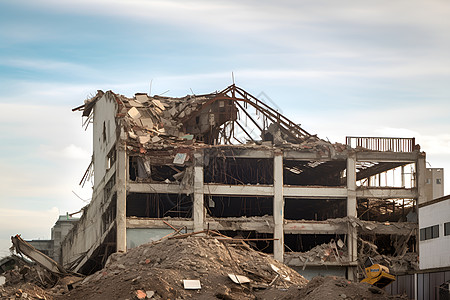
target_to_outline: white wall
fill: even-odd
[[[419,242],[419,253],[420,269],[424,269],[446,267],[450,267],[450,236],[444,236],[444,223],[450,222],[450,199],[446,199],[446,200],[419,208],[419,229],[435,225],[439,225],[439,237],[434,239],[427,240]]]
[[[91,249],[95,243],[98,243],[104,233],[102,226],[102,215],[107,208],[109,204],[104,202],[104,187],[107,181],[112,175],[113,170],[107,173],[107,155],[114,145],[116,141],[116,125],[115,120],[117,104],[112,96],[107,92],[102,98],[98,100],[94,107],[93,130],[94,172],[94,189],[92,199],[88,207],[84,211],[83,215],[73,230],[69,232],[61,244],[62,252],[62,261],[64,265],[69,264]],[[106,136],[104,140],[103,133],[104,127]]]
[[[116,127],[115,118],[117,110],[117,105],[114,99],[107,93],[99,100],[98,100],[94,107],[93,130],[93,140],[94,162],[94,188],[96,187],[106,174],[107,160],[107,155],[116,141]],[[105,128],[106,140],[103,137],[103,131]]]

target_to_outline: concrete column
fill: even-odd
[[[284,221],[284,208],[283,185],[283,155],[281,151],[274,154],[274,189],[273,206],[274,228],[274,239],[278,239],[274,241],[274,258],[282,263],[284,260],[284,229],[283,225]]]
[[[126,239],[126,211],[127,189],[126,191],[128,174],[127,154],[124,146],[123,149],[118,148],[117,152],[116,165],[116,181],[117,193],[116,216],[116,229],[117,251],[126,252],[127,248]]]
[[[347,216],[353,217],[357,218],[357,209],[356,186],[356,153],[349,151],[347,161],[347,168],[346,172],[347,178]],[[349,260],[353,262],[357,261],[357,229],[349,224],[348,231],[348,236],[347,241],[348,245],[348,252]],[[348,267],[348,273],[347,275],[349,280],[356,280],[356,267]]]
[[[347,163],[347,172],[346,170],[347,178],[347,194],[348,192],[347,201],[347,216],[357,217],[357,212],[356,189],[356,154],[354,153],[350,153],[348,154]]]
[[[433,199],[428,199],[425,193],[426,179],[426,156],[424,152],[419,154],[415,165],[415,169],[416,174],[415,183],[417,191],[417,198],[415,206],[418,220],[419,220],[420,216],[419,217],[420,211],[418,208],[419,205]],[[419,233],[416,229],[416,251],[420,256],[419,237]]]
[[[204,184],[203,155],[203,151],[194,154],[194,191],[193,210],[194,232],[198,231],[202,231],[204,228],[204,217],[205,213],[204,204],[204,194],[203,190]]]
[[[416,162],[416,186],[418,194],[417,205],[421,204],[431,200],[433,199],[426,199],[425,189],[426,181],[426,158],[425,153],[420,153]]]

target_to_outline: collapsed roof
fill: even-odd
[[[261,144],[268,145],[273,144],[277,146],[296,145],[306,150],[319,147],[328,153],[332,146],[329,142],[319,139],[316,135],[312,135],[290,120],[260,100],[235,85],[231,85],[222,91],[203,95],[189,95],[179,98],[174,98],[155,95],[151,96],[141,93],[136,94],[134,98],[130,98],[110,92],[98,91],[97,95],[85,101],[84,105],[73,110],[83,110],[83,116],[88,118],[86,124],[91,120],[95,103],[104,96],[113,98],[118,105],[117,118],[122,119],[122,125],[127,135],[130,145],[146,149],[154,148],[155,145],[168,145],[176,143],[181,143],[198,146],[215,145]]]

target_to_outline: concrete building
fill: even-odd
[[[61,242],[77,222],[80,218],[76,218],[69,215],[60,215],[54,226],[51,229],[51,240],[36,240],[26,241],[34,247],[51,258],[57,262],[61,263]]]
[[[419,217],[420,239],[419,245],[420,255],[420,270],[417,275],[417,282],[418,290],[416,299],[439,299],[439,294],[447,300],[450,295],[450,200],[450,196],[444,196],[419,205]]]
[[[444,196],[444,170],[441,168],[427,168],[426,171],[425,198],[431,200],[439,198]]]
[[[249,243],[304,273],[343,275],[355,280],[362,272],[358,267],[364,255],[376,252],[386,255],[399,256],[416,250],[417,222],[407,222],[407,216],[415,210],[417,204],[426,203],[425,191],[426,173],[425,156],[413,138],[347,137],[345,144],[331,143],[309,133],[292,121],[235,85],[231,85],[222,91],[204,95],[190,95],[180,98],[136,94],[133,98],[102,91],[73,110],[82,111],[86,126],[91,123],[93,127],[93,159],[82,180],[93,174],[94,184],[92,200],[78,223],[62,243],[62,260],[65,266],[72,266],[75,271],[90,273],[102,267],[111,253],[128,249],[172,233],[174,228],[190,231],[217,230],[227,235],[258,239]]]

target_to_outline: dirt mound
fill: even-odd
[[[305,286],[307,282],[300,274],[267,255],[244,246],[242,243],[232,246],[227,242],[222,242],[215,238],[203,237],[189,237],[181,239],[167,239],[143,245],[130,250],[126,254],[116,253],[111,256],[105,268],[86,278],[79,286],[56,299],[134,299],[140,293],[144,299],[145,295],[152,299],[256,299],[257,289],[270,289],[281,292],[278,296],[284,296],[287,289],[292,286],[299,287]],[[202,288],[198,290],[190,290],[184,289],[183,280],[199,280]],[[250,283],[235,284],[227,274],[245,275],[250,279]]]
[[[46,291],[35,284],[27,282],[28,283],[20,283],[13,286],[0,286],[0,299],[27,299],[31,300],[38,299],[52,300],[51,292]]]
[[[398,299],[409,299],[405,296],[393,296],[386,294],[383,290],[366,283],[354,283],[349,281],[344,278],[329,276],[327,277],[315,277],[303,288],[296,291],[292,288],[290,289],[289,294],[283,298],[278,298],[285,300],[295,299],[314,300],[325,300],[323,299],[331,300],[335,299],[338,300],[349,299],[360,300],[364,299],[369,300],[375,299],[379,300]]]

